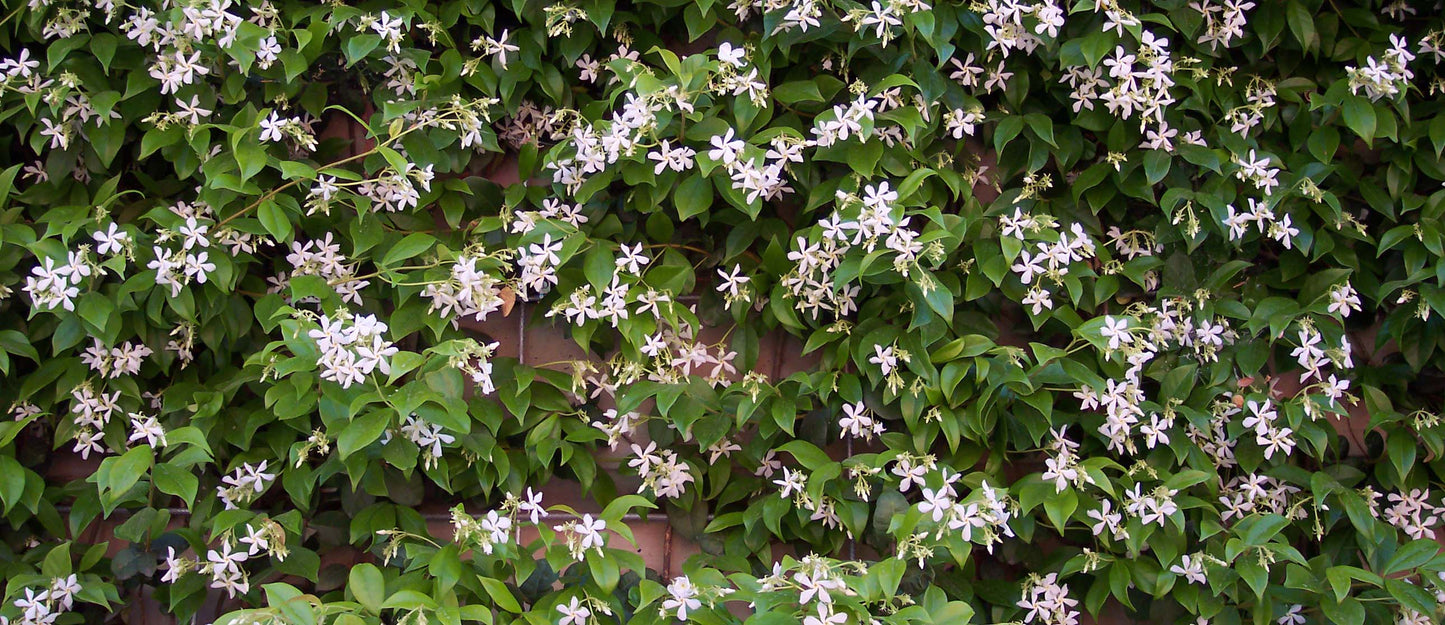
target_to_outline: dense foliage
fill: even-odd
[[[392,2],[7,0],[0,31],[4,168],[0,180],[0,396],[15,418],[0,425],[2,623],[102,623],[140,596],[183,618],[216,616],[205,597],[225,597],[226,623],[611,623],[1072,623],[1105,609],[1160,623],[1428,623],[1440,616],[1445,566],[1438,549],[1445,352],[1445,113],[1441,8],[1435,0],[874,0]],[[544,363],[505,358],[475,324],[527,313],[527,325],[560,327],[590,358]],[[704,551],[677,576],[650,570],[626,543],[636,514],[662,515]],[[791,334],[817,364],[783,377],[757,365],[779,333]],[[575,480],[605,508],[580,516],[537,492],[552,479]],[[361,561],[338,580],[321,575],[321,556],[350,550]],[[455,507],[444,536],[428,530],[423,502]],[[95,470],[86,480],[57,476],[53,465],[75,454]],[[81,533],[104,517],[114,522],[109,551]]]

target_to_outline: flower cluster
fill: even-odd
[[[814,554],[810,554],[795,562],[791,557],[774,564],[770,574],[756,580],[762,593],[781,594],[789,599],[796,592],[796,602],[805,614],[804,621],[810,624],[836,624],[846,622],[849,615],[841,609],[843,600],[858,595],[847,583],[859,572],[856,563],[840,563]]]
[[[506,303],[501,286],[501,281],[483,269],[478,269],[478,264],[482,259],[475,256],[464,256],[456,261],[450,268],[450,280],[427,284],[424,295],[431,299],[430,311],[436,313],[445,318],[453,318],[454,323],[462,317],[471,317],[477,322],[485,321],[490,314],[502,309]]]
[[[74,402],[70,411],[74,415],[72,422],[76,429],[73,435],[75,443],[73,451],[87,459],[92,452],[104,453],[106,449],[102,440],[105,428],[119,408],[117,404],[120,397],[119,392],[108,393],[103,392],[97,393],[90,385],[82,385],[70,391]]]
[[[315,341],[320,353],[317,363],[321,368],[320,378],[333,381],[345,388],[363,382],[375,371],[387,376],[391,371],[390,358],[400,350],[386,337],[389,326],[372,315],[353,315],[342,310],[334,320],[328,316],[322,316],[318,321],[319,327],[308,331],[307,335]]]
[[[835,274],[851,251],[856,255],[871,254],[881,246],[892,256],[891,266],[904,277],[919,271],[920,261],[930,254],[937,258],[936,250],[929,251],[918,238],[918,232],[910,227],[911,217],[903,216],[901,207],[895,205],[900,196],[886,180],[874,185],[866,185],[861,196],[838,191],[838,208],[814,227],[817,238],[797,236],[787,258],[796,265],[781,281],[796,309],[817,319],[822,312],[838,318],[845,318],[857,311],[861,285],[837,282]]]
[[[1396,97],[1415,75],[1408,67],[1409,63],[1415,59],[1415,54],[1409,51],[1409,44],[1405,39],[1397,35],[1390,35],[1391,46],[1385,53],[1382,61],[1373,57],[1368,58],[1365,67],[1347,67],[1351,93],[1358,94],[1362,89],[1372,101]]]
[[[1015,238],[1022,242],[1042,234],[1053,241],[1036,241],[1032,253],[1026,249],[1019,251],[1018,260],[1010,268],[1029,291],[1020,302],[1029,307],[1035,316],[1055,306],[1046,283],[1056,288],[1064,283],[1064,279],[1069,273],[1071,264],[1091,262],[1096,256],[1096,245],[1079,223],[1071,224],[1069,232],[1052,232],[1060,226],[1052,219],[1039,219],[1016,208],[1012,216],[1000,216],[1001,236]],[[1041,187],[1049,183],[1040,180]]]
[[[591,514],[585,514],[579,519],[571,520],[556,526],[552,529],[564,535],[564,541],[573,558],[579,560],[583,558],[589,549],[594,549],[600,553],[605,543],[602,532],[606,530],[607,522],[601,519],[594,519]]]
[[[273,292],[281,292],[289,286],[292,279],[301,276],[316,276],[321,278],[348,304],[361,305],[361,290],[369,286],[370,281],[356,275],[356,266],[340,253],[342,247],[334,241],[331,233],[327,233],[323,238],[302,243],[298,241],[292,243],[285,260],[290,271],[280,273],[269,279]]]
[[[30,296],[37,306],[49,309],[63,308],[68,311],[75,311],[74,298],[79,295],[79,285],[92,271],[83,254],[72,253],[67,264],[57,265],[54,259],[48,257],[44,259],[43,263],[33,268],[25,283],[23,290]]]
[[[106,349],[97,338],[82,355],[82,361],[94,372],[101,377],[116,378],[122,375],[134,375],[139,373],[142,362],[154,353],[151,349],[143,344],[135,344],[127,341],[117,347]]]
[[[21,611],[19,617],[13,620],[7,619],[8,623],[15,625],[48,625],[57,622],[61,617],[75,608],[77,594],[83,590],[74,573],[64,577],[53,578],[48,586],[41,588],[37,593],[36,588],[27,586],[23,590],[23,597],[15,600],[12,604]]]
[[[680,460],[677,454],[670,450],[657,450],[656,442],[651,442],[646,449],[634,444],[631,450],[636,457],[627,464],[636,470],[643,481],[639,488],[638,492],[650,491],[656,498],[680,498],[685,491],[687,484],[695,481],[689,464]]]
[[[418,447],[422,452],[424,463],[429,466],[434,466],[443,455],[443,446],[452,444],[456,440],[455,436],[445,433],[442,426],[430,423],[414,414],[407,416],[404,424],[399,428],[401,434]]]
[[[701,587],[693,583],[686,574],[673,579],[666,588],[668,595],[661,603],[661,610],[666,615],[675,615],[678,621],[689,621],[688,613],[702,608],[705,601],[711,608],[716,601],[734,592],[733,588]]]
[[[221,538],[219,548],[207,550],[205,560],[180,557],[174,547],[168,547],[164,562],[166,569],[162,577],[163,581],[174,583],[187,573],[194,573],[209,576],[211,588],[225,590],[228,596],[233,598],[239,593],[246,593],[251,589],[250,574],[243,564],[250,559],[258,556],[275,558],[278,562],[284,561],[289,553],[285,543],[286,537],[284,529],[273,520],[263,519],[256,525],[244,524],[244,535],[237,540],[229,532]]]
[[[1078,605],[1078,600],[1068,597],[1069,587],[1058,582],[1056,574],[1051,573],[1032,580],[1026,585],[1023,598],[1019,600],[1018,605],[1026,610],[1023,623],[1041,623],[1049,625],[1074,625],[1078,623],[1079,611],[1073,608]]]
[[[217,496],[227,510],[237,509],[260,497],[276,479],[278,474],[266,472],[268,461],[264,460],[256,464],[243,463],[230,474],[221,479],[221,484],[216,487]]]

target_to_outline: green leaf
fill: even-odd
[[[599,553],[594,550],[589,550],[585,557],[590,572],[595,583],[604,594],[611,594],[616,588],[620,578],[620,572],[619,567],[615,559],[603,553]]]
[[[1384,583],[1384,579],[1376,574],[1357,567],[1340,565],[1342,566],[1333,566],[1326,570],[1326,577],[1335,595],[1336,601],[1343,601],[1345,597],[1349,595],[1352,584],[1354,580],[1362,581],[1378,587]]]
[[[881,534],[888,533],[895,519],[900,519],[910,506],[909,502],[902,495],[895,490],[890,489],[885,491],[879,496],[873,516],[872,521],[873,530]]]
[[[1048,498],[1044,501],[1044,509],[1051,523],[1058,529],[1062,531],[1071,516],[1078,506],[1078,497],[1074,490],[1069,488]]]
[[[1392,596],[1407,607],[1423,614],[1432,614],[1437,607],[1434,597],[1428,592],[1416,585],[1399,579],[1385,579],[1385,587]]]
[[[125,145],[125,125],[120,123],[108,123],[90,131],[89,138],[91,146],[99,157],[103,167],[110,168],[114,160]]]
[[[13,181],[22,168],[23,164],[16,164],[0,172],[0,208],[3,208],[6,204],[10,195],[14,188]]]
[[[1017,137],[1024,127],[1025,122],[1022,116],[1012,115],[1001,120],[995,129],[993,139],[995,152],[1002,153],[1006,145],[1016,137]]]
[[[1428,130],[1428,134],[1437,156],[1445,150],[1445,115],[1435,115],[1431,121]]]
[[[280,161],[279,166],[284,178],[288,180],[311,180],[315,179],[317,174],[315,169],[304,163],[297,161]]]
[[[25,489],[26,477],[28,470],[19,463],[14,457],[6,455],[0,455],[0,502],[3,502],[7,514],[14,505],[20,501]]]
[[[1203,471],[1195,470],[1183,470],[1171,477],[1165,482],[1165,486],[1171,489],[1178,490],[1184,490],[1190,487],[1204,482],[1208,480],[1216,478],[1214,474]]]
[[[187,505],[188,509],[194,504],[199,484],[198,478],[188,470],[165,462],[155,465],[153,472],[153,480],[156,487],[162,492],[180,497]]]
[[[1077,200],[1082,196],[1085,191],[1095,187],[1100,183],[1107,178],[1113,168],[1106,163],[1097,163],[1080,173],[1071,186],[1071,192],[1074,199]]]
[[[1256,333],[1266,327],[1271,328],[1272,334],[1276,334],[1275,327],[1282,329],[1290,323],[1299,311],[1299,304],[1291,299],[1280,297],[1268,297],[1257,304],[1248,325],[1250,333]]]
[[[1372,142],[1376,129],[1377,118],[1375,108],[1369,101],[1362,97],[1356,96],[1348,96],[1344,101],[1342,107],[1343,117],[1347,126],[1368,143]]]
[[[263,586],[268,605],[279,610],[289,625],[315,625],[317,621],[314,607],[311,602],[315,598],[308,595],[304,595],[298,590],[288,584],[280,583],[274,583]]]
[[[913,171],[900,183],[897,191],[901,200],[908,200],[923,184],[928,178],[937,174],[936,171],[930,168],[921,168]]]
[[[399,172],[407,170],[409,162],[408,159],[395,149],[382,145],[378,145],[375,149],[387,162],[393,169]],[[392,133],[395,134],[400,131],[403,120],[398,119],[393,121]]]
[[[600,290],[605,289],[610,284],[617,269],[613,253],[600,245],[588,251],[584,259],[584,274],[593,288]]]
[[[52,577],[64,577],[70,575],[73,571],[71,549],[71,543],[67,542],[56,546],[47,554],[42,563],[41,568],[42,574]]]
[[[341,458],[344,459],[376,441],[391,423],[388,412],[380,410],[372,410],[348,423],[341,432],[338,438],[337,448]]]
[[[1321,602],[1322,611],[1332,624],[1343,625],[1359,625],[1365,621],[1365,611],[1359,600],[1352,597],[1336,603],[1328,601]]]
[[[364,563],[353,566],[349,574],[348,589],[352,595],[367,611],[373,614],[380,614],[382,604],[386,597],[384,576],[375,565],[368,563]]]
[[[791,454],[797,461],[810,471],[815,471],[820,467],[834,463],[829,456],[810,442],[803,440],[793,440],[777,448],[778,452]]]
[[[457,545],[449,543],[432,555],[428,562],[428,572],[434,579],[437,585],[437,594],[444,594],[459,582],[462,574],[462,568]]]
[[[325,278],[315,275],[302,275],[292,277],[289,282],[291,294],[294,299],[300,299],[310,297],[314,297],[324,301],[337,298],[335,289],[331,287]]]
[[[409,234],[389,249],[380,264],[384,267],[392,267],[400,262],[417,256],[432,248],[437,241],[435,237],[429,234],[417,232]]]
[[[928,308],[943,319],[945,323],[951,323],[953,318],[955,302],[952,292],[945,286],[935,280],[933,288],[927,293],[923,295]]]
[[[265,166],[268,158],[265,149],[258,144],[248,141],[244,141],[237,146],[234,152],[235,157],[240,169],[241,180],[249,180],[257,175]]]
[[[1168,152],[1161,150],[1150,150],[1145,153],[1144,158],[1144,169],[1147,182],[1151,186],[1159,183],[1167,175],[1171,165],[1171,157]]]
[[[950,601],[935,613],[930,615],[932,622],[938,625],[960,625],[972,622],[975,612],[971,605],[962,601]]]
[[[90,37],[83,32],[64,38],[52,42],[45,47],[48,61],[47,72],[52,71],[72,52],[85,46],[90,42]]]
[[[1081,44],[1081,51],[1089,67],[1096,68],[1105,56],[1114,49],[1117,39],[1106,31],[1101,32],[1093,32],[1082,39]]]
[[[391,384],[401,377],[414,370],[425,362],[425,358],[423,355],[407,351],[401,351],[393,355],[391,362],[391,374],[389,374],[387,383]]]
[[[850,146],[846,151],[846,161],[855,173],[865,176],[873,176],[878,162],[883,152],[883,141],[875,139],[858,146]]]
[[[1236,571],[1252,590],[1258,598],[1262,598],[1268,585],[1268,572],[1252,557],[1247,556],[1240,561],[1236,563]]]
[[[1059,148],[1054,137],[1052,120],[1043,114],[1037,113],[1031,113],[1024,116],[1024,120],[1035,135],[1054,148]]]
[[[92,328],[103,331],[108,322],[115,313],[115,305],[110,298],[100,293],[88,293],[80,298],[80,302],[77,306],[77,312]]]
[[[1418,448],[1418,442],[1414,434],[1403,428],[1398,428],[1390,432],[1386,445],[1387,455],[1391,463],[1402,479],[1408,475],[1416,459]]]
[[[688,176],[674,191],[674,200],[681,221],[706,213],[712,204],[714,193],[710,179],[699,174],[695,173]]]
[[[139,445],[120,456],[104,458],[97,472],[101,494],[118,497],[126,492],[142,478],[153,464],[153,449],[148,445]]]
[[[38,352],[26,336],[15,330],[2,330],[0,334],[0,348],[10,354],[23,356],[38,363],[40,359]]]
[[[101,64],[104,71],[109,72],[111,63],[115,55],[119,39],[113,34],[101,32],[93,35],[91,39],[89,48],[96,58]]]
[[[635,508],[657,509],[657,505],[646,498],[639,495],[631,494],[617,497],[610,502],[597,517],[610,522],[619,522],[623,516]]]
[[[1266,544],[1288,524],[1288,520],[1278,514],[1269,514],[1239,523],[1245,531],[1241,537],[1247,545],[1256,546],[1261,546]],[[1236,533],[1239,532],[1240,527],[1236,527]]]
[[[1412,570],[1428,562],[1440,553],[1441,545],[1433,540],[1415,540],[1401,546],[1390,559],[1381,573],[1386,576],[1396,573]]]
[[[257,217],[267,231],[279,242],[285,242],[290,240],[294,228],[284,210],[273,199],[265,199],[257,209]]]
[[[773,88],[771,92],[774,98],[781,103],[790,105],[805,101],[816,102],[822,102],[826,101],[814,80],[799,80],[780,84]]]
[[[343,45],[347,59],[348,68],[364,58],[381,43],[381,38],[377,35],[366,33],[354,34],[346,37]]]
[[[401,589],[390,595],[382,605],[382,609],[395,609],[405,611],[417,610],[436,607],[436,601],[426,594],[413,589]]]
[[[489,577],[482,576],[477,578],[487,593],[498,608],[519,615],[522,611],[521,606],[505,583]]]
[[[1313,49],[1318,43],[1313,17],[1308,9],[1298,0],[1289,0],[1286,9],[1286,16],[1290,30],[1302,47],[1307,50]]]
[[[1340,566],[1335,566],[1326,570],[1326,576],[1327,580],[1335,594],[1336,601],[1342,601],[1349,593],[1352,582],[1350,575]]]

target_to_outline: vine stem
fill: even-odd
[[[3,20],[0,20],[0,26],[4,26],[6,24],[12,19],[16,17],[27,5],[23,4],[10,13],[3,18]]]
[[[658,243],[645,246],[645,249],[654,249],[663,248],[678,249],[707,255],[713,253],[708,251],[691,245],[670,243]]]
[[[236,219],[248,214],[265,202],[273,198],[283,191],[299,184],[305,178],[299,178],[290,181],[266,193],[262,197],[248,205],[241,210],[229,216],[218,222],[217,228],[223,227]],[[377,147],[369,150],[326,165],[323,169],[328,169],[338,167],[354,161],[363,159],[377,152]]]
[[[238,218],[248,214],[283,191],[297,185],[307,178],[297,178],[273,189],[239,211],[225,218],[217,223],[217,228],[223,227]],[[421,127],[417,125],[406,129],[384,142],[377,144],[368,150],[325,165],[319,171],[336,168],[349,163],[364,159],[380,152],[381,148],[386,147]]]
[[[392,269],[381,270],[364,275],[349,277],[344,280],[333,281],[328,283],[330,286],[334,286],[357,280],[365,280],[382,276],[385,273],[389,273],[432,269],[440,266],[445,263],[438,262],[425,265],[400,267]]]
[[[1357,38],[1361,36],[1356,29],[1344,18],[1342,10],[1339,7],[1334,0],[1328,0],[1329,4],[1336,14],[1340,16],[1341,20],[1340,20]]]
[[[713,252],[694,246],[684,244],[666,243],[658,243],[645,246],[645,249],[656,249],[660,248],[677,249],[707,255],[711,255]],[[750,258],[756,262],[761,263],[762,258],[750,250],[745,250],[741,253]]]

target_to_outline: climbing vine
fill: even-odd
[[[5,0],[0,32],[0,400],[14,418],[0,423],[1,623],[108,622],[142,599],[179,618],[235,623],[833,624],[1079,623],[1086,613],[1183,624],[1432,623],[1445,596],[1445,559],[1439,552],[1445,302],[1445,113],[1441,5],[1431,0],[877,0],[304,2]],[[633,547],[632,521],[659,517],[702,550],[675,571],[651,570]],[[576,352],[519,359],[500,332],[520,326],[563,333]],[[597,506],[580,512],[543,494],[555,482],[574,481]]]

